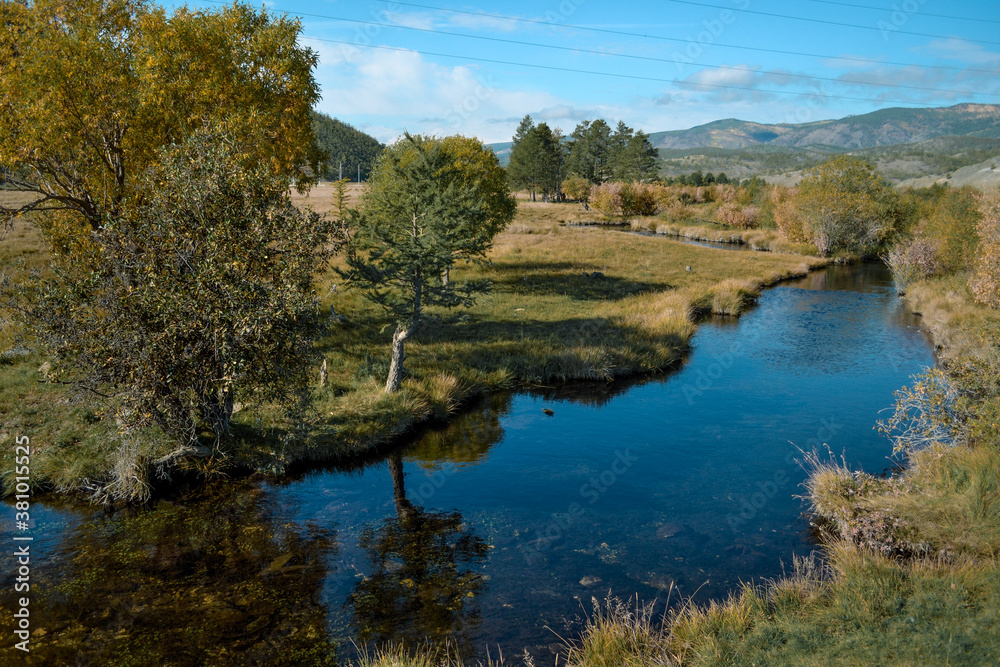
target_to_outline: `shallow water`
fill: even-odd
[[[35,658],[42,662],[100,662],[129,655],[140,664],[161,664],[164,655],[182,664],[247,664],[247,658],[305,664],[331,652],[324,641],[446,638],[468,656],[515,656],[525,649],[548,662],[552,657],[550,645],[579,631],[592,599],[611,593],[666,605],[688,595],[700,600],[724,597],[742,581],[779,576],[795,555],[813,550],[801,500],[800,450],[828,446],[850,464],[876,473],[890,467],[890,446],[872,427],[909,376],[934,363],[929,340],[895,295],[884,266],[867,264],[823,270],[763,292],[759,306],[739,319],[717,318],[701,324],[688,359],[679,369],[642,382],[595,386],[580,385],[488,398],[441,429],[427,431],[387,458],[353,471],[321,469],[278,484],[245,480],[203,488],[181,502],[162,501],[149,511],[113,513],[34,504],[32,595]],[[8,555],[2,562],[4,609],[11,609],[14,566]]]

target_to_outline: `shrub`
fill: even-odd
[[[593,187],[592,192],[592,203],[594,207],[609,217],[645,215],[655,215],[659,209],[659,202],[661,198],[658,193],[662,186],[638,183],[607,182]]]
[[[648,216],[655,215],[659,209],[655,192],[660,186],[635,182],[624,186],[622,190],[622,215],[627,216]]]
[[[976,196],[977,191],[969,187],[958,189],[947,188],[933,204],[919,231],[920,236],[938,242],[938,257],[943,271],[948,272],[974,268],[978,247],[977,224],[982,217]]]
[[[686,206],[678,200],[674,199],[668,206],[663,209],[663,213],[669,218],[676,221],[683,221],[688,220],[695,216],[690,207]]]
[[[723,185],[715,185],[713,196],[716,201],[721,201],[727,203],[732,203],[736,201],[737,197],[737,192],[736,187],[730,184]]]
[[[894,452],[909,455],[935,445],[952,445],[963,441],[963,426],[968,416],[962,414],[956,404],[960,394],[959,388],[942,369],[929,369],[915,378],[912,386],[905,387],[895,392],[896,401],[893,415],[888,419],[877,422],[878,430],[892,438]]]
[[[741,206],[737,204],[727,203],[719,207],[716,214],[717,221],[726,225],[742,229],[752,229],[757,227],[759,223],[760,207],[753,205]]]
[[[982,216],[976,228],[979,244],[979,250],[975,271],[968,284],[978,302],[1000,309],[1000,193],[995,191],[979,196],[979,210]]]
[[[591,205],[600,212],[610,217],[618,216],[622,215],[622,189],[624,184],[615,182],[606,182],[592,187],[591,192]]]
[[[810,171],[802,182],[796,204],[804,219],[806,231],[823,256],[840,251],[868,255],[879,251],[890,237],[901,228],[905,215],[901,197],[866,161],[847,156],[839,156],[828,161]]]
[[[941,266],[938,257],[938,246],[936,242],[918,238],[907,242],[899,243],[889,252],[883,258],[892,273],[897,292],[902,295],[910,284],[940,272]]]
[[[776,189],[771,192],[771,200],[775,225],[784,237],[790,241],[797,242],[807,242],[811,240],[805,226],[805,220],[795,203],[798,193],[798,188]]]
[[[591,184],[589,180],[581,176],[573,175],[564,180],[561,186],[562,192],[570,199],[586,203],[590,202],[591,190]]]

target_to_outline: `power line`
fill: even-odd
[[[504,38],[470,34],[427,28],[422,28],[364,20],[298,12],[293,12],[296,16],[320,18],[363,25],[381,26],[394,29],[444,35],[502,43],[603,56],[626,58],[636,60],[677,64],[686,64],[714,69],[753,73],[760,71],[750,67],[719,65],[628,54],[613,53],[589,49],[562,46]],[[828,81],[840,84],[852,84],[866,86],[875,86],[966,95],[980,95],[1000,98],[1000,94],[973,91],[936,88],[903,84],[879,83],[788,72],[770,72],[771,75],[804,79]]]
[[[590,32],[642,38],[695,45],[701,47],[705,45],[695,40],[669,37],[572,24],[567,24],[477,11],[459,10],[397,0],[392,1],[397,5],[443,12],[500,19],[509,21]],[[756,47],[750,47],[716,42],[712,42],[711,47],[787,55],[820,58],[883,65],[890,65],[992,74],[998,74],[997,70],[990,70],[953,66],[920,64],[862,58],[850,56],[822,54]]]
[[[764,16],[837,26],[876,31],[882,32],[883,28],[876,26],[868,26],[827,20],[793,16],[762,11],[719,6],[706,3],[697,2],[693,0],[664,0],[673,3],[740,12]],[[951,39],[952,37],[943,35],[906,31],[893,27],[893,33],[915,36],[945,39]],[[966,41],[976,43],[995,45],[1000,45],[1000,42],[962,38]]]
[[[980,17],[966,17],[925,12],[921,11],[912,13],[920,16],[977,22],[982,23],[1000,23],[1000,20],[993,20]],[[882,12],[889,11],[884,7],[878,7],[834,1],[835,0],[809,0],[817,3],[864,9]]]
[[[420,54],[431,56],[531,68],[554,71],[657,82],[686,86],[737,90],[784,95],[806,96],[811,93],[792,91],[755,88],[718,84],[678,82],[670,79],[580,69],[510,61],[472,56],[449,54],[383,45],[367,44],[359,44],[343,40],[336,40],[306,35],[301,35],[304,38],[322,42],[346,45],[358,48],[372,48]],[[879,103],[909,104],[926,107],[932,106],[903,100],[879,99],[819,93],[812,94],[823,99],[838,99]]]

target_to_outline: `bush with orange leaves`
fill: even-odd
[[[804,219],[795,203],[799,188],[782,188],[776,187],[769,193],[775,224],[785,238],[794,242],[809,242],[811,239],[806,229]]]
[[[969,281],[969,286],[977,301],[995,308],[1000,308],[1000,192],[994,190],[978,196],[979,208],[982,217],[977,226],[977,234],[979,241],[979,250],[975,270]]]
[[[734,203],[724,203],[716,210],[716,218],[719,223],[742,229],[756,229],[759,225],[760,211],[760,207],[753,205],[742,206]]]
[[[647,216],[655,215],[661,208],[660,203],[664,187],[654,184],[615,182],[607,182],[593,187],[591,191],[591,205],[599,211],[610,217]]]

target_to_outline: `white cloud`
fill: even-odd
[[[372,132],[382,141],[390,141],[404,132],[444,134],[462,133],[477,136],[486,141],[503,141],[511,132],[507,118],[523,116],[526,110],[558,107],[560,100],[547,93],[518,91],[501,88],[492,79],[491,75],[465,65],[447,66],[427,61],[418,51],[383,51],[365,49],[357,60],[342,59],[331,65],[322,62],[316,74],[324,95],[318,109]]]
[[[927,52],[942,58],[959,61],[971,65],[983,65],[994,66],[1000,63],[1000,53],[986,50],[983,46],[960,39],[954,38],[936,39],[931,41],[925,46],[916,50]]]

